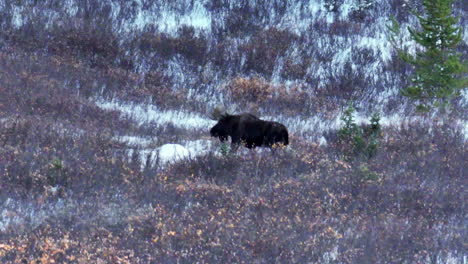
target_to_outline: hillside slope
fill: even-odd
[[[400,62],[387,39],[386,25],[391,14],[404,26],[417,24],[409,10],[422,8],[417,0],[399,1],[316,0],[266,1],[192,0],[156,1],[80,0],[0,1],[0,259],[2,263],[54,263],[179,263],[464,263],[466,259],[466,188],[468,121],[466,113],[468,93],[453,101],[451,111],[417,114],[408,100],[399,94],[399,89],[407,84],[411,69]],[[267,149],[241,150],[233,155],[223,155],[219,142],[209,137],[209,128],[216,123],[208,118],[208,113],[219,103],[234,112],[250,111],[263,118],[284,123],[290,131],[291,145],[274,153]],[[374,153],[360,153],[338,138],[343,110],[350,102],[357,108],[356,123],[367,123],[372,113],[379,112],[382,127]],[[458,47],[466,61],[468,51],[467,6],[457,0],[454,9],[464,31],[464,42]],[[171,161],[166,144],[176,144],[189,157]],[[412,50],[416,48],[406,33],[403,38]],[[356,3],[371,3],[360,9]]]

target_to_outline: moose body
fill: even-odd
[[[210,135],[213,137],[218,137],[222,142],[226,141],[230,136],[231,139],[232,150],[236,150],[241,143],[248,148],[253,148],[263,146],[268,147],[272,147],[275,145],[288,145],[289,143],[287,127],[277,122],[268,121],[262,120],[251,114],[247,113],[236,115],[225,114],[220,117],[217,124],[210,130]]]

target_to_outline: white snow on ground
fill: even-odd
[[[371,37],[363,36],[358,40],[357,47],[364,47],[369,48],[373,50],[375,54],[379,54],[380,52],[381,59],[382,60],[377,62],[387,62],[391,60],[391,57],[393,48],[387,39],[388,38],[385,34],[381,33],[375,37]],[[377,67],[372,67],[375,68]]]
[[[302,3],[298,2],[294,5],[291,5],[288,10],[281,19],[279,26],[283,28],[287,28],[297,34],[299,34],[304,31],[309,27],[313,20],[321,18],[325,18],[328,12],[321,12],[321,5],[318,5],[316,2],[312,1],[303,8]],[[304,13],[306,15],[300,15]]]
[[[114,25],[116,32],[127,33],[136,30],[142,30],[148,25],[156,25],[160,32],[164,32],[170,34],[174,34],[183,25],[191,26],[197,31],[203,31],[207,32],[211,31],[211,25],[212,17],[210,12],[206,9],[204,1],[194,1],[191,9],[182,15],[179,10],[175,10],[168,4],[163,3],[150,5],[150,7],[143,9],[143,5],[141,0],[130,2],[129,3],[135,5],[136,11],[135,15],[124,18],[117,18],[128,4],[124,2],[120,3],[113,1],[108,1],[103,6],[107,5],[111,8],[110,13],[113,20],[123,20],[123,23],[116,23]],[[11,21],[15,27],[19,28],[26,22],[24,12],[35,12],[37,8],[33,7],[27,9],[13,4],[12,9],[13,15]],[[64,0],[65,12],[72,17],[76,15],[78,11],[78,4],[80,0]],[[48,17],[48,24],[52,24],[56,19],[53,11],[44,13],[44,17]],[[0,0],[0,10],[5,7]],[[186,1],[188,6],[190,0]]]
[[[212,140],[204,140],[204,139],[192,141],[185,141],[178,144],[173,143],[165,144],[159,147],[155,148],[150,148],[145,144],[145,140],[139,141],[136,136],[131,142],[139,146],[138,152],[141,169],[145,169],[144,168],[149,157],[150,164],[152,167],[157,166],[163,167],[168,164],[179,162],[191,158],[193,158],[207,154],[211,150],[212,144]],[[129,160],[132,157],[135,150],[130,148],[128,151],[128,156]]]
[[[461,103],[463,105],[461,106],[468,107],[468,89],[465,89],[461,91],[461,95],[462,101]]]
[[[335,120],[325,120],[317,116],[314,116],[309,118],[287,117],[279,117],[265,116],[261,119],[267,120],[271,120],[278,121],[284,124],[288,129],[289,133],[302,136],[313,140],[317,140],[323,133],[333,127],[338,125]]]
[[[187,158],[190,156],[190,152],[188,149],[183,146],[179,144],[166,144],[158,148],[158,154],[160,162],[165,163],[179,160]]]
[[[197,114],[181,110],[180,111],[172,110],[162,110],[153,105],[147,104],[142,104],[118,102],[117,100],[108,101],[101,99],[96,100],[96,105],[103,109],[120,111],[123,115],[132,119],[139,123],[140,125],[153,122],[159,125],[164,125],[171,124],[177,127],[188,129],[199,129],[212,126],[215,122],[208,118],[204,118]]]
[[[144,137],[134,136],[125,135],[123,136],[117,136],[113,139],[119,142],[125,143],[130,146],[135,147],[144,146],[148,145],[153,142],[153,140],[149,138]]]
[[[197,140],[193,141],[187,141],[182,144],[184,145],[178,144],[166,144],[162,146],[157,149],[159,157],[159,161],[163,164],[170,163],[182,160],[189,158],[193,158],[208,153],[210,150],[211,144],[212,142],[208,140]]]
[[[340,14],[340,19],[345,20],[347,20],[349,15],[354,8],[354,0],[345,0],[340,6],[339,10],[340,8],[339,16]]]
[[[25,22],[23,18],[21,13],[23,12],[23,8],[18,6],[14,6],[12,11],[12,24],[16,27],[18,28],[21,27],[24,23]]]
[[[65,10],[68,15],[70,16],[74,16],[78,13],[79,9],[75,1],[71,0],[61,0],[63,1],[65,6],[67,6],[66,10]]]
[[[162,29],[169,32],[173,32],[181,25],[189,25],[195,28],[209,30],[211,29],[211,14],[204,6],[201,2],[197,1],[194,5],[194,7],[191,12],[181,17],[179,14],[173,12],[169,13],[162,17],[160,21],[164,21],[166,27]]]
[[[199,139],[201,140],[189,141],[184,142],[184,145],[189,151],[193,155],[200,155],[207,154],[211,149],[213,141],[211,140],[203,139]]]
[[[180,12],[173,10],[166,5],[162,4],[158,6],[161,10],[154,10],[151,8],[143,10],[141,0],[134,2],[138,4],[138,10],[135,17],[126,21],[124,24],[124,30],[128,32],[135,30],[142,30],[148,25],[156,25],[159,31],[171,34],[177,32],[178,28],[183,25],[190,26],[197,30],[210,31],[211,29],[211,14],[205,7],[203,2],[197,1],[193,3],[193,8],[188,12],[182,15]],[[114,12],[117,14],[120,12]]]
[[[348,48],[344,49],[343,49],[338,52],[336,52],[332,59],[331,63],[331,67],[334,69],[340,69],[340,71],[343,71],[343,68],[346,63],[347,62],[351,61],[350,58],[352,54],[351,51],[351,47]]]

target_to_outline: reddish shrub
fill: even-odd
[[[245,78],[241,77],[237,77],[232,80],[224,87],[233,98],[234,100],[242,102],[252,102],[257,103],[264,102],[268,99],[272,97],[273,93],[273,87],[267,82],[263,78],[257,77]]]

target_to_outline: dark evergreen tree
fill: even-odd
[[[408,28],[411,38],[420,46],[414,55],[398,46],[399,57],[404,61],[414,66],[414,74],[411,79],[411,85],[401,90],[403,95],[418,101],[418,109],[423,110],[428,110],[432,106],[437,106],[444,105],[452,98],[460,95],[460,91],[466,87],[467,83],[466,76],[466,64],[461,61],[460,54],[455,50],[461,39],[461,28],[457,26],[458,19],[452,15],[452,8],[453,0],[423,0],[423,6],[425,11],[424,15],[416,15],[421,25],[421,29]],[[396,36],[399,32],[399,26],[394,18],[392,25],[388,27],[392,34],[391,40],[396,44],[397,38]]]

